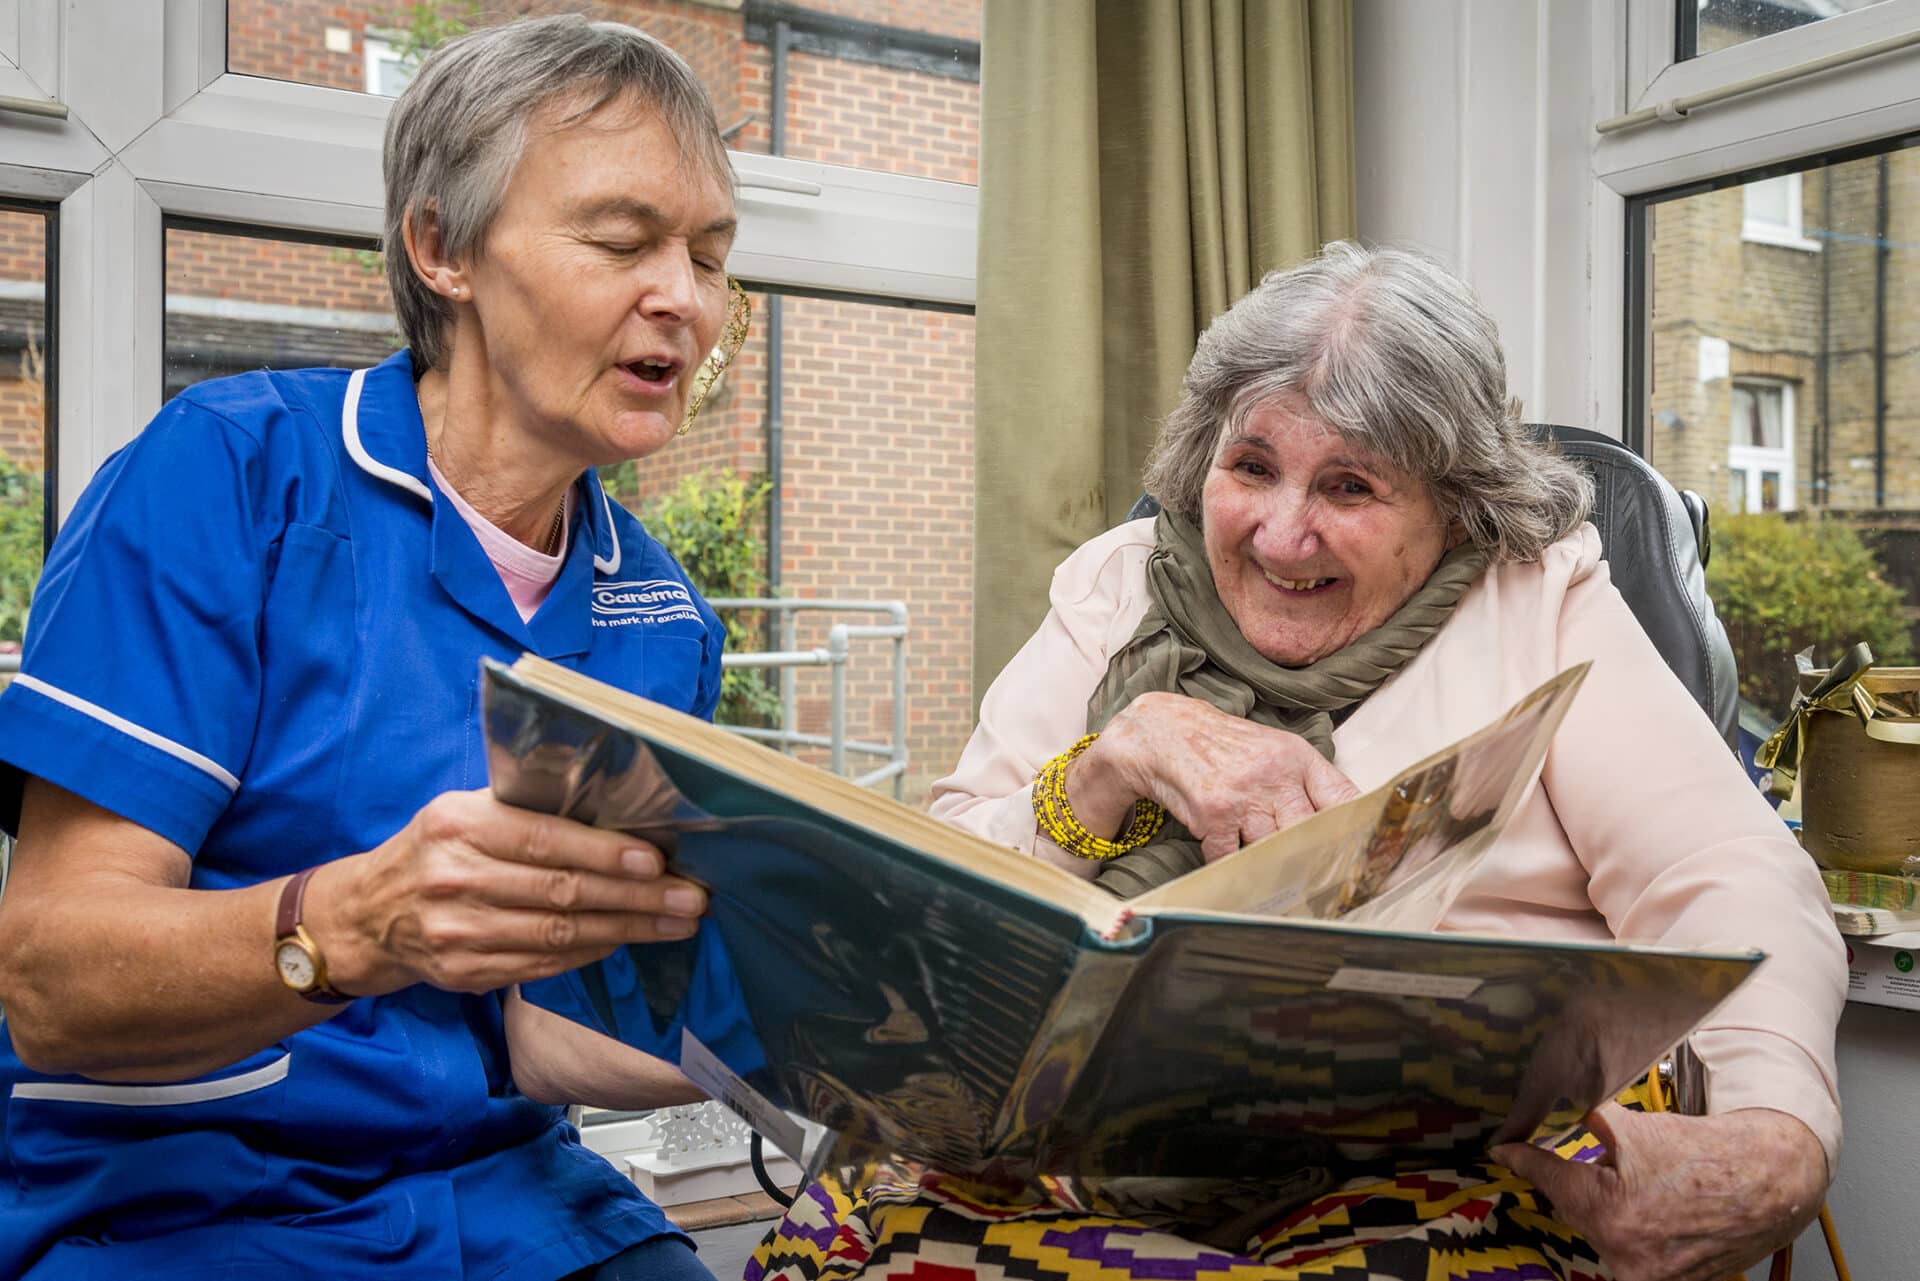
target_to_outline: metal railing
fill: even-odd
[[[775,668],[780,669],[781,727],[725,726],[733,732],[786,749],[799,746],[828,748],[831,772],[846,776],[848,751],[886,758],[886,763],[853,777],[855,784],[867,787],[891,778],[894,798],[903,800],[907,768],[905,644],[909,629],[907,608],[903,601],[819,600],[795,598],[713,598],[708,601],[716,610],[766,610],[778,616],[781,649],[724,655],[723,668]],[[893,722],[891,742],[883,743],[846,737],[847,672],[853,640],[887,639],[892,641]],[[795,692],[798,667],[823,666],[831,668],[829,732],[824,735],[798,730]],[[891,620],[883,624],[833,623],[825,647],[798,648],[798,614],[804,612],[881,614]]]

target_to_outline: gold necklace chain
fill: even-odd
[[[563,493],[560,503],[556,511],[541,550],[543,555],[552,556],[558,554],[567,506],[567,494]],[[424,441],[427,457],[431,460],[437,460],[430,440]]]

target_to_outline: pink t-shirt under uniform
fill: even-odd
[[[526,545],[497,527],[467,503],[447,481],[433,460],[428,458],[428,468],[433,482],[471,529],[501,578],[523,622],[530,620],[547,597],[563,566],[570,531],[573,490],[569,487],[557,553],[549,555]]]
[[[1833,1170],[1841,1135],[1833,1040],[1847,982],[1844,954],[1816,868],[1760,796],[1718,733],[1667,667],[1612,584],[1590,524],[1548,548],[1539,562],[1492,567],[1463,597],[1450,620],[1408,665],[1365,700],[1334,732],[1335,764],[1364,791],[1381,785],[1400,769],[1480,728],[1556,672],[1587,659],[1594,664],[1551,745],[1542,775],[1438,928],[1486,935],[1585,940],[1627,939],[1706,949],[1759,947],[1770,959],[1691,1039],[1709,1071],[1709,1111],[1764,1107],[1794,1115],[1819,1136]],[[1030,784],[1040,766],[1083,734],[1087,701],[1115,651],[1130,638],[1149,604],[1145,568],[1154,537],[1151,519],[1125,523],[1079,547],[1055,572],[1045,622],[988,689],[977,726],[953,773],[933,787],[933,815],[1088,877],[1096,868],[1037,835]]]

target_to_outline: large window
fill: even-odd
[[[1900,661],[1913,653],[1920,610],[1920,308],[1920,148],[1882,147],[1812,161],[1785,174],[1739,175],[1685,195],[1657,193],[1635,204],[1636,269],[1648,303],[1636,321],[1645,380],[1627,427],[1664,475],[1707,498],[1716,512],[1709,586],[1737,648],[1744,693],[1764,716],[1777,719],[1792,691],[1792,655],[1807,645],[1828,661],[1841,645],[1866,639],[1882,659]],[[1792,238],[1752,235],[1756,209],[1796,232]]]

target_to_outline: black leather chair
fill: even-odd
[[[1583,428],[1530,423],[1527,429],[1538,438],[1550,440],[1595,479],[1595,498],[1592,515],[1614,583],[1662,656],[1731,747],[1738,734],[1737,680],[1733,651],[1706,591],[1704,570],[1711,550],[1706,503],[1691,491],[1679,491],[1642,458],[1614,439]],[[1158,503],[1144,494],[1129,511],[1129,519],[1158,513]]]
[[[1595,480],[1595,498],[1592,515],[1614,583],[1660,653],[1731,747],[1738,735],[1737,676],[1733,651],[1706,591],[1705,570],[1712,548],[1706,503],[1695,492],[1678,490],[1644,459],[1614,439],[1587,429],[1557,425],[1529,424],[1536,437],[1551,440]]]

